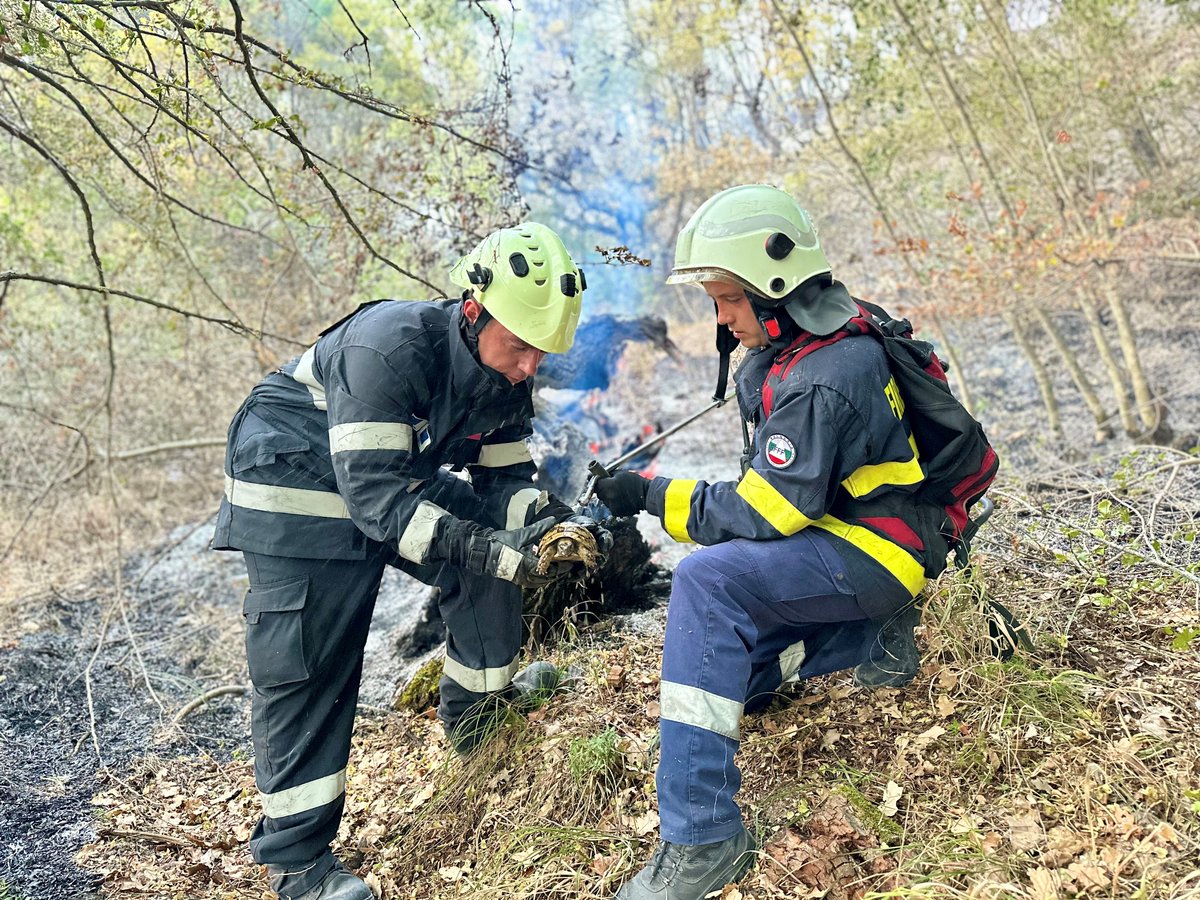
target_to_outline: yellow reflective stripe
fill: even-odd
[[[477,669],[469,667],[447,655],[444,660],[443,674],[468,691],[475,693],[483,693],[501,690],[511,684],[518,667],[518,663],[516,657],[506,666]]]
[[[505,528],[510,529],[519,528],[525,525],[531,507],[536,507],[539,501],[544,508],[546,504],[546,492],[533,487],[520,489],[512,495],[507,506]]]
[[[225,496],[231,505],[243,508],[266,512],[344,519],[350,518],[345,502],[339,494],[331,492],[293,488],[241,481],[225,476]]]
[[[866,528],[844,522],[830,515],[826,515],[811,524],[843,539],[857,547],[883,566],[915,597],[927,583],[923,565],[911,555],[898,545],[877,535]]]
[[[481,446],[478,465],[486,467],[501,467],[532,462],[532,455],[524,441],[497,444],[485,444]]]
[[[748,469],[737,488],[736,493],[772,526],[784,536],[791,536],[813,522],[805,515],[791,503],[774,487],[754,469]]]
[[[912,450],[912,456],[909,460],[901,462],[888,462],[863,466],[856,470],[842,482],[842,486],[855,498],[860,498],[885,485],[904,486],[920,483],[925,477],[920,465],[915,440],[910,434],[909,443]]]
[[[801,640],[791,645],[780,654],[779,662],[781,677],[781,685],[790,682],[799,680],[799,672],[806,657],[806,651],[805,642]]]
[[[260,798],[264,815],[269,818],[275,819],[297,814],[321,807],[334,801],[344,793],[346,781],[346,769],[321,778],[270,794],[261,793]]]
[[[673,479],[669,483],[664,496],[663,526],[670,536],[679,542],[695,543],[687,530],[687,523],[690,512],[692,492],[697,484],[698,480]]]
[[[323,387],[315,377],[313,370],[313,365],[315,354],[315,343],[302,354],[292,375],[293,379],[307,387],[316,408],[323,410],[327,409],[326,395]]]
[[[435,537],[439,520],[448,514],[446,510],[426,500],[422,500],[413,513],[404,531],[399,538],[397,548],[400,555],[406,559],[419,564],[424,564],[427,560],[430,548]]]
[[[700,728],[720,734],[736,741],[740,739],[740,722],[744,709],[743,704],[698,688],[663,680],[660,685],[660,718]]]
[[[413,428],[407,424],[380,422],[357,422],[335,425],[329,429],[331,454],[351,450],[397,450],[412,451]]]

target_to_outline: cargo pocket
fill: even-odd
[[[267,688],[302,681],[310,677],[305,656],[302,616],[310,578],[306,575],[298,579],[250,588],[245,597],[243,609],[246,626],[246,650],[251,679],[256,688]]]
[[[311,447],[308,441],[298,436],[275,432],[254,432],[240,440],[233,452],[230,464],[233,474],[237,475],[249,469],[268,466],[274,463],[277,458],[308,451]]]
[[[828,542],[817,535],[813,535],[812,543],[819,557],[828,571],[828,583],[837,593],[852,595],[856,594],[856,589],[851,580],[845,560]],[[820,589],[823,593],[826,587],[821,585]]]

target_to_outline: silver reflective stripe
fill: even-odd
[[[508,686],[517,670],[517,661],[515,657],[510,663],[502,667],[479,669],[470,668],[446,655],[442,672],[463,688],[474,693],[482,693],[500,690]]]
[[[262,793],[260,797],[263,811],[268,818],[276,819],[297,814],[323,806],[332,802],[344,793],[346,780],[346,769],[300,785],[270,794]]]
[[[740,741],[740,721],[743,711],[743,704],[708,692],[701,689],[663,680],[661,684],[660,703],[660,718],[705,729]]]
[[[805,659],[805,645],[803,641],[798,641],[786,649],[779,657],[779,663],[781,675],[781,684],[786,682],[799,680],[799,671]]]
[[[531,487],[522,489],[513,494],[507,506],[506,523],[505,528],[510,529],[523,527],[526,523],[526,519],[531,506],[536,506],[541,500],[540,507],[546,506],[547,493]]]
[[[478,465],[486,467],[501,467],[532,462],[532,455],[524,441],[499,444],[485,444],[481,446]]]
[[[329,428],[330,447],[332,453],[356,450],[396,450],[411,451],[413,435],[413,428],[406,424],[382,422],[357,422],[336,425]]]
[[[494,575],[501,580],[512,582],[524,557],[520,551],[507,546],[501,545]]]
[[[315,353],[315,344],[304,352],[299,359],[292,375],[293,379],[307,387],[316,407],[323,410],[327,409],[326,397],[323,385],[316,380],[313,369],[313,364]]]
[[[265,512],[312,516],[326,518],[349,519],[350,515],[342,497],[337,493],[254,483],[236,480],[227,475],[225,479],[225,495],[231,505]]]
[[[409,521],[398,542],[398,551],[401,556],[420,565],[426,561],[430,546],[436,533],[437,523],[442,517],[448,515],[447,511],[428,501],[421,501]]]

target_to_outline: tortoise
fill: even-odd
[[[596,538],[588,527],[580,523],[567,520],[552,527],[540,540],[537,551],[539,561],[536,570],[538,574],[547,575],[552,563],[581,563],[585,571],[590,571],[596,568],[599,563],[599,550]]]

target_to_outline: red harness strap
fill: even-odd
[[[779,354],[764,380],[762,395],[763,414],[769,417],[773,406],[774,384],[785,379],[796,363],[814,351],[833,344],[848,336],[867,333],[870,327],[864,310],[860,307],[861,315],[850,320],[840,329],[827,336],[819,337],[807,331],[801,333],[791,345]]]

